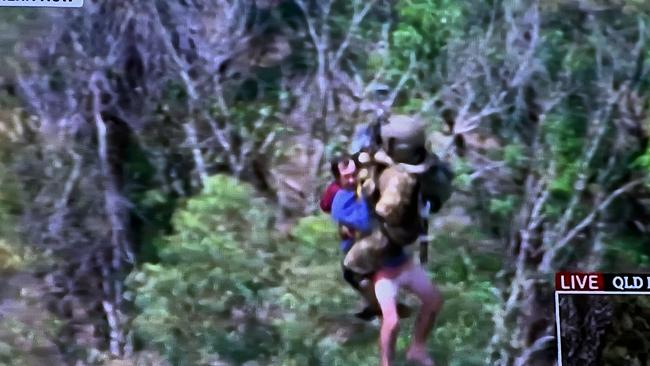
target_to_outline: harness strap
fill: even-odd
[[[428,236],[428,217],[430,213],[431,207],[430,203],[428,202],[425,203],[423,199],[421,190],[419,190],[418,195],[418,210],[420,217],[422,228],[422,234],[418,237],[419,245],[419,251],[420,263],[424,264],[428,262],[428,243],[429,245]]]

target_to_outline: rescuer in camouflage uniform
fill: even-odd
[[[358,194],[369,202],[375,223],[364,235],[358,238],[343,260],[345,266],[359,273],[373,273],[372,281],[382,314],[382,325],[380,338],[381,358],[382,365],[390,365],[393,357],[399,318],[397,312],[396,299],[399,288],[404,287],[410,290],[421,300],[422,304],[415,327],[412,344],[407,353],[409,359],[422,365],[434,365],[426,352],[425,341],[442,306],[442,298],[439,291],[430,281],[424,269],[412,259],[406,248],[415,242],[426,233],[426,224],[427,209],[437,208],[448,198],[449,188],[443,185],[451,181],[451,170],[446,175],[440,161],[426,150],[424,125],[411,117],[390,118],[380,126],[380,149],[361,151],[357,159],[362,168],[359,172]],[[422,186],[438,183],[438,187]],[[447,192],[440,192],[444,187]]]

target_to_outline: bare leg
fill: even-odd
[[[403,274],[406,287],[414,293],[420,300],[422,304],[421,308],[415,323],[412,343],[407,353],[407,359],[418,363],[423,366],[433,366],[434,362],[428,355],[426,347],[426,341],[433,327],[437,315],[442,308],[443,300],[439,290],[429,279],[427,274],[420,265],[413,264],[413,267]]]
[[[390,366],[394,356],[397,337],[399,329],[399,318],[397,312],[396,302],[397,286],[393,280],[386,278],[380,278],[375,284],[375,292],[382,311],[382,321],[380,333],[380,350],[381,366]]]

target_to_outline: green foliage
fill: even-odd
[[[279,119],[279,107],[276,100],[272,100],[268,97],[260,100],[237,102],[230,109],[226,116],[216,102],[210,107],[209,112],[212,117],[220,123],[227,123],[229,131],[243,141],[250,143],[253,148],[251,154],[260,154],[257,150],[262,146],[271,135],[275,137],[273,141],[273,149],[267,150],[270,156],[266,157],[269,161],[281,155],[285,148],[282,137],[287,135],[294,131],[291,127]],[[222,156],[216,156],[215,159],[218,163],[225,163]],[[292,98],[284,92],[281,93],[277,92],[288,99]]]
[[[405,58],[409,56],[410,52],[418,46],[423,43],[423,38],[421,34],[412,26],[408,25],[404,25],[393,32],[393,40],[394,46],[400,50],[400,56],[405,57]]]
[[[444,308],[438,319],[430,345],[438,363],[444,365],[484,365],[487,354],[484,351],[489,343],[493,327],[492,316],[499,303],[493,283],[494,275],[501,265],[501,256],[481,246],[486,237],[480,231],[466,228],[438,233],[431,245],[430,253],[431,261],[430,267],[436,282],[442,289],[445,300]]]
[[[494,198],[490,199],[489,212],[498,216],[502,218],[507,218],[512,213],[516,206],[516,198],[514,195],[510,195],[503,199],[498,198]]]
[[[606,270],[617,271],[624,271],[630,268],[650,269],[650,250],[649,252],[646,238],[629,235],[618,235],[612,237],[605,241],[605,248],[603,265]]]
[[[202,192],[175,213],[173,219],[174,233],[160,241],[159,264],[145,264],[131,274],[128,281],[138,314],[133,324],[141,340],[157,348],[174,364],[194,364],[215,356],[238,363],[253,359],[263,362],[272,358],[283,364],[337,364],[328,362],[348,355],[334,340],[334,331],[324,319],[328,316],[335,318],[347,312],[354,295],[342,285],[337,257],[336,229],[325,216],[303,218],[294,228],[295,241],[279,242],[270,235],[268,225],[270,213],[265,202],[255,197],[251,187],[227,176],[214,176],[207,181]]]
[[[528,160],[525,154],[524,148],[521,144],[513,143],[514,144],[509,144],[504,147],[503,155],[503,159],[506,164],[510,167],[515,168],[519,168],[523,166],[526,162]]]
[[[423,98],[413,97],[406,100],[399,106],[394,108],[396,115],[397,113],[404,114],[412,114],[416,113],[421,110],[424,104]],[[434,122],[439,122],[434,120],[439,116],[433,116]],[[439,126],[436,126],[436,129],[439,130]],[[434,129],[429,129],[432,131]]]
[[[462,4],[451,0],[401,0],[396,5],[400,21],[393,33],[393,46],[397,48],[397,55],[408,58],[411,51],[416,51],[420,57],[428,59],[435,57],[447,40],[461,23],[463,12]]]
[[[0,76],[5,77],[11,73],[9,65],[16,62],[15,44],[15,40],[22,36],[33,36],[46,27],[47,23],[42,17],[42,13],[36,9],[24,8],[8,8],[0,13],[0,31],[4,35],[0,40],[0,62],[3,66],[3,70],[0,72]]]
[[[46,310],[41,300],[44,295],[41,282],[24,271],[3,271],[0,265],[1,280],[0,284],[0,365],[27,365],[62,364],[58,347],[55,343],[57,336],[63,325],[62,321]]]
[[[566,163],[563,167],[562,171],[557,177],[550,185],[553,192],[563,197],[569,196],[574,189],[573,185],[577,177],[579,162],[575,161],[575,162]]]
[[[575,29],[575,24],[581,22],[580,16],[574,12],[568,11],[565,13],[566,21],[561,21],[553,17],[552,13],[549,15],[552,20],[552,26],[546,27],[541,30],[543,47],[539,48],[539,56],[546,66],[550,74],[554,77],[560,77],[561,73],[569,71],[573,79],[579,82],[589,83],[593,79],[596,68],[594,45],[603,41],[597,39],[597,35],[585,36],[581,34],[576,34]]]
[[[451,0],[399,0],[395,6],[399,20],[390,34],[390,55],[386,61],[388,68],[388,79],[397,81],[409,67],[412,53],[418,61],[417,70],[419,82],[430,83],[431,67],[430,62],[439,55],[451,37],[460,34],[465,22],[464,15],[464,3]],[[370,58],[373,66],[369,68],[371,73],[378,65],[377,60]],[[411,87],[408,83],[406,87]]]
[[[633,164],[632,167],[639,168],[644,170],[650,172],[650,147],[648,147],[645,152],[636,159]]]
[[[7,165],[2,165],[2,161],[11,162],[11,145],[9,144],[0,149],[0,271],[7,270],[19,270],[34,263],[37,258],[34,251],[24,245],[20,237],[17,229],[17,225],[22,208],[20,200],[21,196],[21,188],[14,174]],[[3,142],[4,139],[0,135],[0,142]]]
[[[293,229],[292,234],[296,239],[295,243],[291,243],[291,250],[285,250],[280,256],[283,263],[279,264],[282,282],[280,287],[268,290],[267,297],[279,296],[283,316],[275,323],[284,339],[277,360],[282,364],[341,364],[371,364],[376,363],[373,353],[367,352],[372,343],[368,344],[368,336],[348,342],[349,335],[342,337],[336,334],[341,331],[348,333],[360,327],[359,322],[350,321],[348,314],[355,308],[356,294],[341,281],[338,246],[335,227],[326,215],[302,218]]]
[[[265,356],[265,343],[275,338],[267,325],[251,320],[256,325],[246,331],[246,337],[241,336],[244,329],[230,319],[230,309],[242,309],[246,317],[253,316],[245,313],[250,306],[262,307],[256,295],[262,284],[272,280],[272,267],[265,264],[269,249],[266,228],[270,213],[263,203],[253,197],[251,187],[226,176],[213,176],[206,182],[202,193],[188,200],[185,206],[174,214],[172,221],[175,230],[173,234],[158,241],[160,262],[156,264],[146,264],[132,274],[127,282],[135,293],[134,304],[140,310],[134,324],[140,338],[155,346],[175,364],[195,364],[216,353],[223,358],[244,361],[251,355]]]
[[[469,163],[463,160],[459,159],[453,163],[454,172],[454,176],[453,185],[458,188],[462,190],[470,190],[472,182],[471,177],[472,169]]]
[[[564,58],[563,63],[564,69],[567,69],[571,72],[578,78],[587,78],[591,76],[594,69],[595,50],[587,43],[586,43],[580,47],[570,50]]]
[[[177,204],[177,197],[160,189],[156,177],[155,168],[149,160],[144,150],[132,140],[128,145],[126,158],[124,164],[128,183],[125,188],[125,195],[133,204],[133,227],[134,241],[138,243],[140,259],[144,261],[155,261],[157,257],[156,246],[154,242],[161,235],[171,229],[171,216]]]
[[[269,134],[275,131],[283,133],[286,129],[281,121],[276,118],[277,106],[270,103],[249,101],[238,103],[231,111],[232,115],[228,118],[233,122],[229,126],[243,139],[247,141],[260,142],[264,140]],[[212,111],[217,118],[223,117],[216,108]]]
[[[646,183],[645,181],[646,186],[650,188],[650,146],[648,146],[645,151],[634,160],[631,165],[631,168],[640,170],[642,174],[646,175]]]
[[[61,322],[48,313],[45,315],[41,310],[38,315],[31,318],[39,318],[37,321],[25,319],[20,319],[12,316],[0,318],[0,365],[33,365],[44,364],[47,362],[56,362],[55,356],[58,356],[58,351],[53,342],[55,338],[56,333],[60,328]],[[37,309],[31,309],[37,311]]]
[[[15,174],[12,172],[8,165],[0,165],[0,237],[8,237],[15,238],[16,230],[15,224],[17,217],[21,210],[21,205],[20,201],[22,188],[16,178]],[[11,162],[10,144],[6,149],[0,149],[0,161]],[[4,142],[2,138],[0,136],[0,142]]]
[[[559,198],[564,198],[570,196],[574,189],[573,188],[581,162],[576,157],[580,156],[584,144],[585,126],[585,122],[580,114],[570,114],[564,117],[557,116],[549,116],[544,125],[544,130],[546,143],[550,150],[550,156],[547,158],[555,160],[556,172],[556,177],[551,183],[552,192]]]
[[[467,283],[449,284],[442,290],[446,299],[444,311],[442,312],[438,322],[439,326],[434,331],[431,343],[437,361],[441,364],[452,365],[475,366],[484,365],[486,357],[485,349],[490,340],[493,325],[491,317],[498,304],[498,299],[494,292],[493,284],[489,281],[474,281]]]
[[[561,29],[553,28],[543,33],[543,41],[546,46],[540,49],[540,57],[544,62],[548,70],[551,75],[557,75],[562,69],[565,57],[567,57],[566,49],[570,43],[569,43],[565,32]]]
[[[0,271],[9,270],[15,270],[20,268],[23,264],[23,260],[14,247],[8,244],[4,241],[0,239]]]

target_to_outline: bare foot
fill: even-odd
[[[415,347],[411,346],[408,351],[406,357],[409,362],[413,362],[420,366],[435,366],[434,362],[429,356],[425,348]]]

